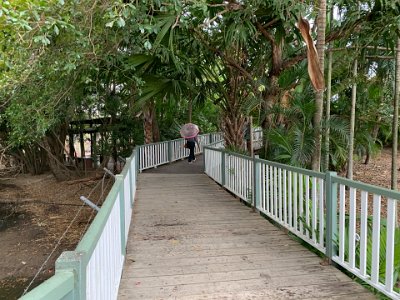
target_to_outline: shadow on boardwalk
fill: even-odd
[[[204,174],[203,155],[198,155],[200,156],[196,156],[196,161],[191,164],[188,163],[187,159],[183,160],[170,164],[162,166],[144,171],[146,173],[170,174]]]
[[[133,217],[128,243],[127,255],[119,293],[119,299],[376,299],[367,290],[333,267],[324,265],[319,257],[291,239],[284,233],[247,207],[203,174],[203,167],[200,156],[193,165],[184,161],[140,173]]]

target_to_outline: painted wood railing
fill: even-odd
[[[137,168],[137,155],[135,149],[132,154],[127,160],[121,174],[117,175],[114,183],[103,205],[82,239],[77,246],[75,251],[69,251],[63,252],[56,262],[56,270],[55,275],[25,295],[20,299],[55,299],[116,299],[125,256],[126,242],[133,209],[136,188]]]
[[[137,147],[139,154],[139,170],[141,171],[147,169],[152,168],[168,163],[182,159],[188,156],[189,150],[184,147],[185,141],[183,138],[168,141],[143,145]],[[210,133],[208,134],[199,135],[198,139],[200,147],[195,147],[195,154],[203,153],[203,146],[222,140],[222,133]]]
[[[75,251],[69,251],[63,252],[56,262],[56,274],[21,298],[25,300],[92,299],[102,299],[106,300],[117,299],[118,289],[124,262],[127,241],[134,203],[136,188],[137,172],[149,168],[181,159],[188,155],[187,150],[183,147],[184,139],[176,140],[140,146],[136,148],[127,160],[121,174],[116,175],[116,179],[103,205],[82,239],[77,246]],[[199,136],[200,148],[195,151],[198,153],[202,152],[204,146],[220,141],[223,136],[219,133],[212,133]]]
[[[343,267],[392,299],[400,299],[400,293],[394,289],[400,269],[400,229],[396,232],[395,207],[400,198],[400,193],[350,180],[337,176],[334,172],[321,173],[237,154],[221,149],[219,144],[219,148],[212,146],[204,147],[205,173],[228,190],[256,208],[260,212],[323,253],[334,262]]]

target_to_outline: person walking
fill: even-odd
[[[198,139],[199,129],[199,128],[196,124],[190,123],[186,123],[188,124],[185,124],[181,127],[180,132],[181,136],[185,139],[185,147],[189,149],[189,153],[188,162],[191,163],[196,160],[195,155],[195,148],[196,144],[200,147]]]
[[[188,162],[191,164],[192,162],[196,161],[195,152],[195,148],[196,144],[199,146],[198,138],[197,135],[195,137],[187,138],[186,139],[186,146],[189,150]]]

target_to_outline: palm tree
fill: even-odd
[[[314,129],[315,149],[312,162],[312,169],[316,171],[320,171],[321,157],[321,122],[323,114],[323,96],[324,94],[323,90],[318,90],[316,93],[315,103],[316,105],[316,109],[313,121]],[[317,47],[316,45],[319,61],[319,67],[323,75],[324,68],[325,48],[325,38],[326,16],[326,0],[319,0],[319,9],[317,21],[317,26],[318,30],[317,37]]]

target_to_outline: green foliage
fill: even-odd
[[[289,108],[283,109],[279,106],[275,107],[271,110],[271,116],[275,119],[284,119],[285,126],[281,126],[270,130],[266,133],[269,146],[267,150],[267,159],[301,167],[309,168],[314,149],[313,127],[312,120],[315,108],[313,101],[310,100],[310,91],[301,91],[304,93],[295,93]],[[337,169],[342,167],[347,158],[345,157],[348,134],[348,124],[339,118],[333,116],[328,124],[325,121],[324,128],[330,128],[331,132],[330,138],[331,142],[330,147],[330,153],[333,167]]]
[[[379,242],[380,246],[379,253],[379,281],[384,283],[386,274],[386,240],[387,232],[386,219],[381,220],[380,234],[380,238]],[[394,264],[393,262],[394,270],[394,287],[393,287],[395,291],[399,292],[400,290],[397,285],[400,278],[400,228],[396,226],[395,230],[394,243]],[[371,274],[372,262],[372,232],[373,230],[372,217],[368,217],[367,224],[367,245],[366,258],[367,264],[366,266],[367,274]],[[344,247],[345,251],[344,255],[346,261],[349,259],[349,231],[345,229],[345,243]],[[359,241],[356,241],[355,256],[356,267],[359,268],[360,266],[360,245]],[[339,241],[337,235],[334,242],[337,247],[339,247]],[[348,228],[349,217],[346,215],[346,223],[345,228]]]
[[[141,139],[139,123],[143,110],[154,103],[162,138],[174,138],[178,125],[187,122],[188,103],[193,103],[193,122],[198,123],[203,132],[215,130],[221,121],[218,116],[237,118],[244,115],[253,115],[255,120],[261,121],[268,115],[280,126],[265,134],[269,139],[268,158],[301,166],[308,166],[314,145],[312,127],[313,99],[307,74],[306,61],[300,58],[304,53],[304,47],[295,24],[300,15],[311,20],[317,15],[315,2],[285,0],[241,2],[196,2],[142,0],[137,2],[114,0],[95,5],[90,1],[34,0],[2,1],[0,9],[0,124],[6,131],[7,144],[16,145],[28,144],[39,140],[50,131],[76,118],[114,117],[124,121],[115,132],[124,131],[125,124],[137,135],[129,139],[136,141]],[[323,126],[331,129],[330,165],[340,170],[346,162],[346,135],[352,79],[350,74],[351,64],[355,57],[383,54],[378,48],[384,46],[393,47],[399,27],[399,5],[391,1],[337,1],[333,4],[341,14],[336,16],[327,34],[334,36],[332,47],[346,47],[355,45],[376,46],[357,53],[352,50],[334,53],[332,114],[339,116]],[[363,71],[357,80],[360,92],[357,108],[356,142],[355,149],[360,156],[373,151],[380,145],[391,142],[391,101],[394,64],[360,59]],[[277,71],[272,63],[272,41],[282,44],[282,64]],[[279,73],[276,92],[271,84],[272,71]],[[288,107],[280,102],[284,94],[293,97]],[[372,133],[377,123],[379,128],[376,139]],[[269,103],[271,94],[275,96],[274,103]],[[267,33],[260,31],[261,24]]]

